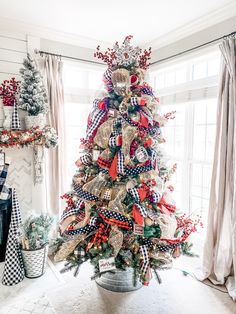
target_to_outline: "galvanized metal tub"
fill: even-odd
[[[104,289],[116,292],[127,292],[136,290],[141,288],[143,286],[142,285],[138,278],[135,286],[133,278],[134,274],[134,270],[131,268],[127,268],[125,271],[121,270],[117,270],[113,272],[107,272],[103,273],[100,277],[96,279],[96,283]]]

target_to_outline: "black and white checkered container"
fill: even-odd
[[[44,274],[46,266],[47,257],[48,251],[48,245],[47,245],[42,248],[35,250],[26,250],[22,249],[22,255],[25,273],[26,278],[36,278],[40,277]]]

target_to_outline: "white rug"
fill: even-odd
[[[71,273],[66,274],[66,279],[70,281],[64,286],[48,292],[47,296],[55,310],[59,314],[149,314],[200,314],[236,314],[236,305],[227,294],[216,290],[209,287],[189,276],[184,276],[181,271],[174,269],[163,271],[160,274],[163,281],[160,286],[154,277],[149,286],[133,292],[127,293],[116,293],[105,290],[97,285],[95,281],[91,281],[90,278],[93,272],[90,265],[86,264],[81,267],[80,272],[77,278],[70,277]]]

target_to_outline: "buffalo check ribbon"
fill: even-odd
[[[103,109],[99,109],[98,104],[99,106],[100,100],[96,99],[95,99],[93,104],[94,108],[93,112],[89,115],[88,122],[87,132],[86,136],[86,140],[91,141],[96,134],[98,128],[106,119],[108,113],[108,109],[107,108]]]
[[[90,219],[89,223],[85,226],[81,228],[79,228],[75,230],[66,230],[64,233],[67,235],[73,236],[74,235],[83,234],[87,234],[97,229],[98,227],[96,223],[96,221],[97,221],[95,217],[94,217]]]
[[[143,260],[141,264],[141,270],[140,268],[141,272],[143,278],[146,274],[148,270],[149,264],[149,258],[148,249],[147,245],[141,245],[140,248],[140,252],[143,259]]]
[[[132,220],[128,218],[122,214],[118,212],[103,208],[98,208],[98,213],[99,215],[106,223],[117,226],[124,229],[130,230],[133,228],[133,224]]]

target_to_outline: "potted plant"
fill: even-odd
[[[43,79],[40,72],[37,68],[35,61],[31,58],[29,54],[28,54],[26,59],[24,59],[23,64],[23,68],[20,69],[20,73],[22,77],[21,92],[19,98],[19,108],[27,112],[29,114],[25,118],[26,128],[28,129],[34,127],[39,127],[41,130],[45,125],[45,115],[48,109],[47,104],[47,97],[46,90],[43,83]]]
[[[21,248],[23,260],[25,271],[25,276],[28,278],[36,278],[41,276],[44,274],[45,270],[48,248],[49,237],[49,233],[53,222],[53,218],[47,214],[42,214],[38,216],[31,216],[23,223],[20,237],[21,241]]]
[[[16,106],[16,100],[18,93],[19,95],[20,87],[20,81],[16,81],[14,77],[9,80],[4,80],[0,87],[0,98],[2,99],[4,115],[5,115],[5,119],[3,123],[3,128],[8,130],[11,129],[12,118],[13,110],[14,106]]]

